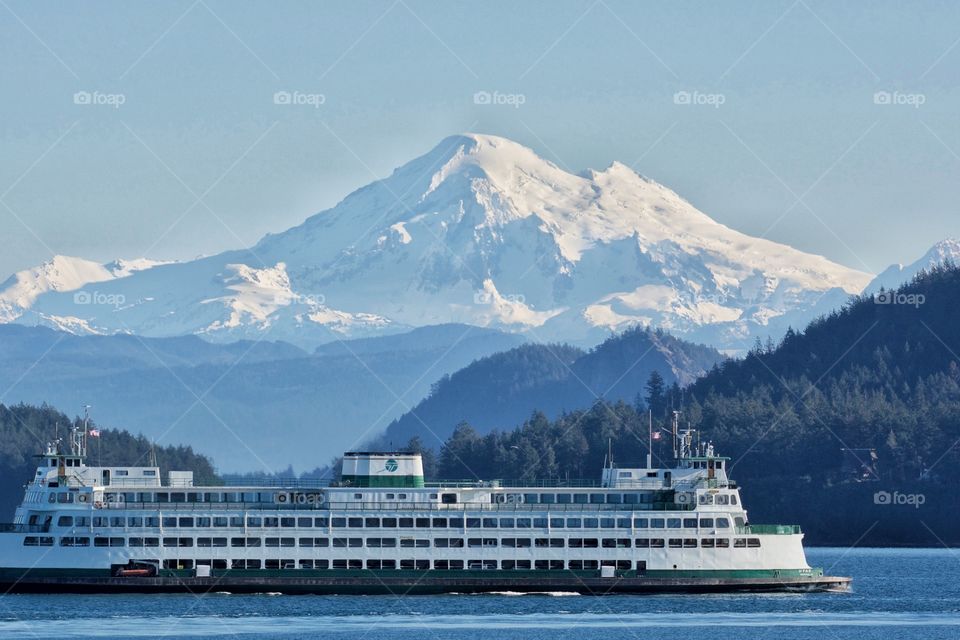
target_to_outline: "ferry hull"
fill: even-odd
[[[188,593],[200,594],[221,592],[248,593],[391,595],[395,596],[452,593],[485,593],[506,592],[529,593],[568,592],[586,595],[683,593],[846,591],[850,585],[850,578],[840,577],[795,575],[774,577],[761,575],[684,577],[603,577],[565,573],[549,576],[518,576],[489,572],[495,575],[439,575],[435,572],[419,573],[415,575],[378,574],[374,572],[353,572],[349,575],[290,576],[272,575],[234,575],[230,573],[209,577],[180,576],[140,577],[120,577],[89,575],[55,576],[28,573],[16,577],[8,576],[0,579],[0,589],[9,593]]]

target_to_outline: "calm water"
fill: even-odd
[[[854,577],[854,589],[851,593],[681,596],[611,596],[600,598],[571,595],[461,595],[393,597],[241,595],[85,596],[42,596],[10,595],[0,598],[0,638],[207,638],[224,637],[293,639],[308,638],[419,640],[493,638],[551,639],[564,638],[706,638],[807,639],[889,638],[898,640],[960,638],[960,550],[870,550],[810,549],[810,561],[834,574]]]

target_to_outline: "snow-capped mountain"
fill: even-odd
[[[70,294],[66,285],[39,287],[32,298],[21,296],[20,308],[32,308],[31,320],[99,332],[133,332],[153,337],[195,333],[218,341],[263,335],[308,346],[339,338],[397,332],[412,327],[455,322],[527,332],[532,339],[595,342],[609,332],[637,324],[652,325],[695,340],[741,350],[779,319],[802,325],[818,304],[860,292],[870,279],[868,275],[767,240],[750,237],[715,222],[672,191],[616,162],[606,169],[574,175],[537,156],[532,150],[501,137],[468,134],[447,138],[428,153],[398,168],[392,175],[355,191],[335,206],[282,233],[265,237],[256,246],[188,262],[154,266],[121,278],[91,278]]]
[[[879,274],[866,288],[865,293],[875,293],[881,289],[890,290],[910,281],[921,271],[943,264],[948,261],[960,266],[960,240],[951,238],[943,240],[937,243],[918,260],[907,265],[899,264],[892,265]]]

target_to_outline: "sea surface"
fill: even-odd
[[[146,596],[7,595],[0,597],[0,639],[155,638],[254,638],[277,639],[314,638],[389,640],[494,639],[668,639],[713,638],[845,640],[851,638],[922,640],[960,638],[960,550],[905,549],[808,549],[810,565],[823,566],[830,575],[852,576],[854,588],[848,593],[627,596],[592,597],[561,593],[525,595],[513,594],[419,596],[307,596],[210,594]]]

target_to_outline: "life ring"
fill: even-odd
[[[277,495],[277,499],[278,503],[286,503],[288,500],[288,494],[286,493],[278,493]]]

